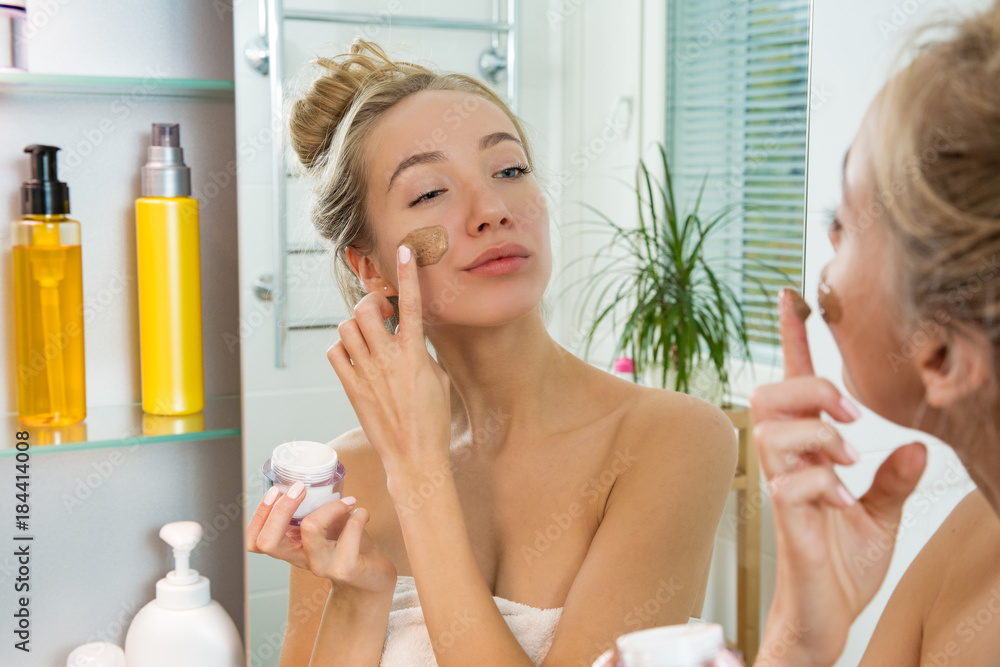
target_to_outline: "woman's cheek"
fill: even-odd
[[[907,415],[907,406],[913,399],[913,368],[908,364],[892,369],[888,362],[893,351],[898,352],[900,345],[891,316],[892,306],[879,295],[879,291],[869,288],[875,276],[865,276],[860,270],[848,273],[851,280],[838,281],[835,275],[826,277],[831,297],[836,299],[836,306],[828,304],[828,311],[839,307],[839,313],[828,312],[825,318],[842,357],[842,379],[849,394],[875,412],[897,423]]]
[[[435,271],[433,266],[421,268],[418,272],[422,299],[424,321],[430,323],[437,323],[450,318],[445,317],[451,304],[455,302],[460,291],[458,280],[454,278],[450,281],[446,279],[442,271]]]
[[[835,286],[836,281],[832,277],[831,265],[827,264],[821,272],[820,279],[817,289],[817,301],[822,319],[832,328],[840,322],[843,316],[843,308],[839,291]]]
[[[855,369],[863,371],[863,350],[856,349],[856,344],[859,340],[858,332],[852,332],[851,327],[857,321],[845,303],[843,283],[839,278],[838,267],[835,260],[822,269],[817,290],[817,301],[820,314],[830,331],[838,348],[842,361],[842,375],[845,386],[851,395],[860,400],[857,379],[864,385],[864,378],[854,378]]]

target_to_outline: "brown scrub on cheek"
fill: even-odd
[[[417,266],[421,267],[437,263],[443,256],[448,249],[448,237],[447,230],[442,226],[438,225],[419,228],[409,232],[396,246],[407,245],[413,252],[417,261]]]
[[[835,324],[841,320],[842,312],[839,298],[833,288],[827,282],[823,275],[818,286],[818,303],[822,318],[829,324]]]

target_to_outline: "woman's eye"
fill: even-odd
[[[531,172],[531,168],[529,166],[522,164],[518,164],[511,167],[509,167],[497,173],[503,174],[511,172],[515,172],[511,175],[506,178],[516,178]]]
[[[502,175],[507,174],[503,179],[511,179],[518,178],[532,171],[531,167],[524,164],[518,164],[501,170],[498,174]],[[445,192],[445,190],[440,189],[428,191],[422,194],[410,203],[409,206],[412,207],[422,202],[432,199],[439,194]]]
[[[838,218],[837,209],[832,206],[825,211],[825,217],[828,221],[827,226],[827,235],[832,238],[838,234],[842,230],[842,226]]]
[[[419,203],[433,198],[432,195],[436,195],[440,193],[444,192],[444,190],[433,190],[425,193],[421,195],[410,204],[411,207]]]

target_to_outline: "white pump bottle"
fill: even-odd
[[[190,554],[202,537],[202,526],[193,520],[165,524],[158,535],[173,548],[176,568],[156,583],[156,599],[144,606],[134,617],[126,635],[125,648],[126,663],[132,667],[245,667],[243,647],[235,624],[222,607],[210,598],[210,581],[189,567]]]

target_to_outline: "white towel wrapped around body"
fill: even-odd
[[[413,577],[399,575],[394,593],[380,667],[424,667],[437,665],[427,627],[419,601]],[[541,663],[551,646],[562,608],[540,609],[494,596],[497,606],[518,642],[536,665]],[[455,633],[461,633],[473,619],[458,618],[452,625]],[[436,640],[446,644],[454,640],[444,635]]]

